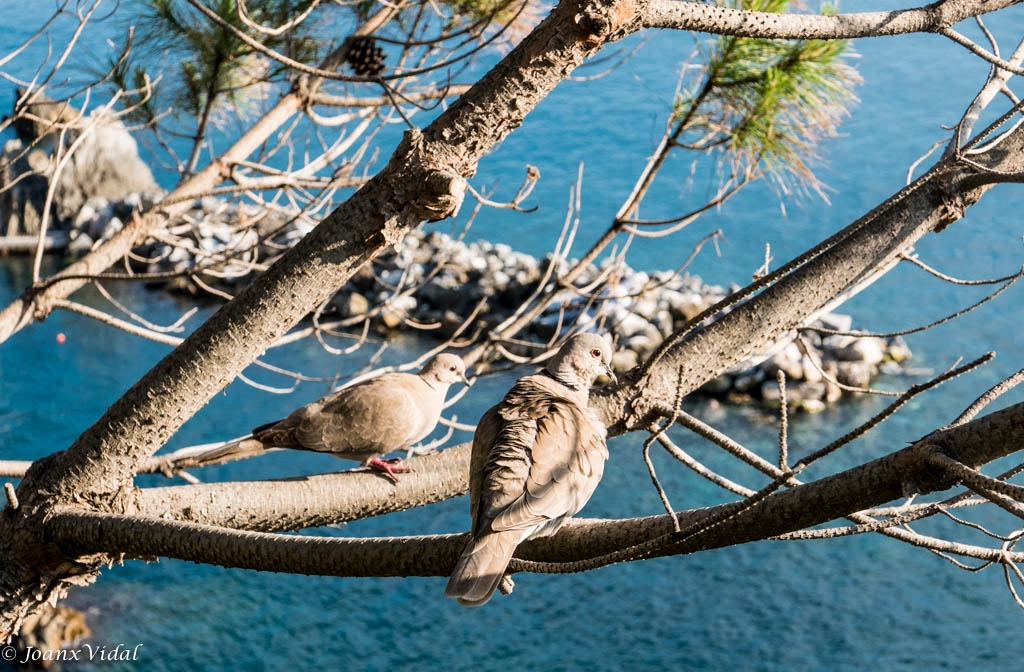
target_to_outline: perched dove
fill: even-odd
[[[380,456],[388,452],[406,449],[430,434],[439,420],[449,386],[456,382],[468,383],[465,374],[465,363],[458,355],[444,353],[430,359],[418,374],[388,373],[340,390],[296,410],[282,420],[253,429],[252,435],[200,456],[200,462],[271,448],[289,448],[329,453],[338,457],[359,461],[364,465],[381,472],[393,482],[398,482],[397,474],[408,470],[396,465],[401,459],[383,460]]]
[[[541,372],[520,378],[500,403],[488,410],[479,421],[473,440],[470,473],[470,495],[472,534],[446,586],[445,594],[468,606],[478,606],[487,602],[502,579],[516,547],[526,539],[553,534],[589,500],[601,478],[608,454],[605,428],[588,404],[590,386],[602,371],[614,379],[610,366],[612,351],[610,340],[594,334],[578,334],[566,342]]]

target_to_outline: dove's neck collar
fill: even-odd
[[[432,380],[430,376],[426,376],[420,375],[420,377],[426,384],[430,388],[435,391],[446,392],[449,385],[438,380],[436,378]]]
[[[578,375],[573,371],[564,371],[552,370],[548,368],[543,368],[541,374],[553,379],[562,385],[574,391],[585,390],[587,386],[580,380]]]

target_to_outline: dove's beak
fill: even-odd
[[[603,363],[603,368],[604,372],[610,379],[613,384],[617,384],[618,382],[617,377],[612,369],[610,363]]]
[[[463,383],[467,386],[468,386],[472,385],[464,372],[459,376],[462,383]]]

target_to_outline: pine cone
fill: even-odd
[[[375,39],[370,36],[352,37],[346,59],[354,74],[361,76],[375,77],[381,75],[385,69],[385,54],[383,49],[377,45]]]

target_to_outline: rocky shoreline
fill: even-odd
[[[367,319],[378,333],[417,329],[448,337],[485,300],[487,307],[474,318],[481,327],[492,328],[507,318],[536,291],[553,260],[539,259],[512,249],[509,245],[480,240],[467,242],[439,232],[418,230],[365,267],[340,290],[318,319],[360,330]],[[705,284],[699,277],[667,271],[648,273],[621,264],[610,270],[610,262],[585,269],[578,282],[584,285],[612,275],[595,297],[565,290],[557,294],[521,338],[544,342],[564,323],[576,319],[599,320],[617,337],[616,370],[626,371],[649,356],[674,329],[737,289]],[[903,340],[851,335],[828,335],[806,330],[799,341],[777,344],[770,355],[753,358],[703,386],[701,393],[732,403],[756,402],[778,405],[777,371],[786,372],[789,406],[814,413],[852,392],[843,388],[867,387],[878,374],[898,374],[912,354]],[[153,261],[137,264],[136,270],[167,276],[150,283],[172,291],[200,292],[188,272],[200,263],[214,272],[203,276],[203,284],[232,295],[308,231],[311,225],[287,222],[280,216],[266,217],[214,197],[197,200],[192,209],[171,229],[175,242],[150,242],[138,250],[139,256]],[[89,198],[68,225],[68,250],[82,252],[118,229],[149,197],[134,194],[125,199]],[[811,325],[828,331],[851,332],[854,323],[850,316],[830,312]],[[513,343],[507,347],[515,354],[530,354],[530,347]],[[560,259],[555,273],[566,270],[568,263]]]

